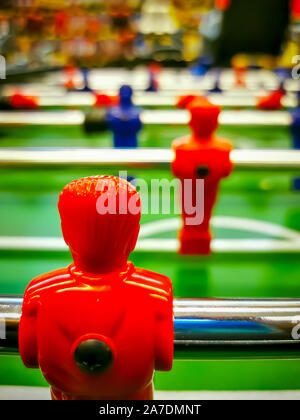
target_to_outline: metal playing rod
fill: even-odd
[[[194,299],[180,298],[174,300],[174,342],[175,358],[217,359],[236,358],[300,358],[300,341],[299,337],[300,325],[300,299],[263,299],[259,300],[243,299]],[[2,296],[0,300],[0,319],[2,326],[0,340],[0,353],[18,353],[18,329],[21,313],[22,297]]]
[[[30,149],[8,148],[1,148],[0,153],[0,166],[93,166],[99,168],[107,168],[130,169],[138,167],[151,169],[153,168],[168,169],[174,157],[174,153],[171,149],[153,148],[123,149],[99,148],[71,148],[49,149]],[[231,152],[230,157],[233,164],[236,170],[291,171],[296,171],[300,170],[300,151],[296,150],[264,149],[236,149]]]
[[[89,92],[82,91],[82,83],[77,83],[76,91],[71,92],[61,85],[48,85],[35,83],[14,85],[6,85],[3,91],[3,97],[9,97],[14,94],[17,90],[21,90],[24,95],[33,96],[40,98],[49,98],[49,102],[45,99],[41,105],[46,106],[56,98],[60,98],[68,96],[83,95],[84,99],[79,99],[79,104],[88,105],[91,103],[88,99]],[[182,95],[191,94],[202,95],[215,95],[215,93],[210,91],[216,86],[214,82],[201,86],[193,84],[188,84],[184,85],[180,82],[180,88],[177,86],[169,86],[161,89],[157,92],[145,92],[147,85],[145,88],[129,83],[133,90],[135,97],[141,98],[153,96],[173,98]],[[280,86],[274,83],[267,86],[258,86],[252,85],[244,89],[237,88],[228,84],[222,86],[222,93],[217,93],[217,95],[223,95],[232,98],[245,98],[245,100],[256,98],[260,96],[264,96],[278,88]],[[104,93],[110,95],[114,95],[118,93],[120,86],[128,83],[120,81],[111,85],[104,86],[104,84],[98,85],[93,84],[91,88],[94,92]],[[292,97],[299,89],[296,85],[287,83],[285,89],[288,95]],[[143,100],[137,99],[139,101],[148,103],[148,99]],[[52,102],[51,106],[55,106],[56,102]],[[151,103],[155,104],[157,103],[151,100]],[[68,105],[73,105],[70,101]],[[160,105],[158,101],[157,105]]]
[[[300,239],[295,240],[279,239],[213,239],[211,245],[212,252],[215,254],[228,254],[232,253],[237,254],[273,254],[277,253],[300,254]],[[69,250],[63,239],[58,237],[2,237],[0,239],[0,251],[9,252],[68,252]],[[152,238],[138,239],[135,252],[145,252],[174,253],[179,251],[179,239]]]
[[[95,95],[89,92],[72,92],[54,96],[48,95],[38,96],[38,100],[39,106],[43,108],[54,107],[88,107],[93,106],[95,99]],[[255,107],[257,102],[257,98],[269,94],[265,91],[262,93],[257,91],[257,95],[251,94],[253,95],[232,95],[224,93],[206,94],[203,92],[212,103],[223,107]],[[177,100],[178,96],[170,94],[154,92],[156,93],[136,93],[133,98],[134,105],[145,107],[155,107],[174,106]],[[282,100],[282,105],[285,107],[297,107],[297,98],[292,95],[287,95]],[[109,94],[118,95],[118,91],[113,91]]]
[[[8,111],[0,112],[0,126],[4,127],[19,126],[39,126],[43,125],[52,126],[81,126],[84,122],[85,116],[83,112],[79,110],[63,110],[59,111]],[[229,110],[225,110],[220,113],[219,121],[220,125],[227,126],[288,126],[292,123],[292,118],[289,112],[283,111],[238,110],[240,111]],[[141,121],[146,125],[187,125],[190,118],[188,110],[166,110],[145,110],[141,112]]]
[[[300,299],[263,299],[259,300],[239,299],[188,299],[183,298],[174,300],[174,329],[175,333],[174,342],[175,358],[215,359],[232,358],[299,358],[300,345],[299,334],[300,327],[299,323],[300,317]]]

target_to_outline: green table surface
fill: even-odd
[[[185,257],[170,253],[149,253],[135,252],[130,256],[136,265],[168,275],[173,280],[175,297],[300,297],[300,267],[299,254],[266,255],[252,254],[213,255],[209,257]],[[72,179],[99,173],[99,168],[62,168],[42,169],[1,167],[0,172],[0,236],[60,236],[60,224],[56,205],[59,191]],[[219,199],[215,209],[214,215],[245,219],[245,229],[225,228],[214,228],[215,238],[270,238],[269,234],[263,232],[250,232],[246,229],[248,220],[271,223],[300,232],[300,194],[291,190],[291,176],[282,174],[237,172],[222,182]],[[160,390],[263,390],[300,389],[300,355],[298,360],[245,360],[175,361],[172,373],[155,373],[155,387]],[[22,294],[27,283],[38,274],[69,264],[71,260],[68,252],[2,252],[0,254],[0,266],[1,272],[0,293]],[[42,128],[14,128],[9,135],[0,138],[1,147],[14,146],[110,146],[110,135],[84,137],[79,128],[68,129],[68,134],[61,128],[55,133]],[[285,129],[270,128],[259,128],[222,128],[219,133],[234,140],[237,147],[288,147],[289,137]],[[11,385],[46,385],[39,371],[24,368],[18,356],[2,356],[0,358],[0,384]],[[187,128],[167,127],[146,127],[141,135],[141,146],[151,146],[168,147],[172,139],[188,132]],[[172,178],[167,171],[149,171],[136,169],[131,175],[144,178],[149,184],[152,178]],[[143,214],[141,223],[145,224],[164,218],[179,217],[172,214]],[[176,231],[155,235],[159,237],[175,237]]]
[[[43,125],[39,126],[0,127],[0,147],[112,147],[112,137],[110,132],[88,134],[84,132],[83,127],[79,126],[52,126]],[[230,139],[235,147],[240,148],[291,148],[291,143],[290,136],[288,127],[261,127],[257,126],[247,127],[228,126],[224,127],[220,127],[218,131],[219,136]],[[185,135],[189,133],[189,128],[182,126],[145,125],[139,135],[139,143],[140,147],[170,147],[173,140],[178,137]]]

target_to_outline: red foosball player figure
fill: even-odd
[[[246,80],[245,80],[248,63],[248,59],[246,56],[242,55],[237,55],[232,58],[232,66],[234,74],[235,82],[235,86],[238,88],[245,88],[246,86]]]
[[[246,72],[246,68],[241,66],[238,66],[238,65],[233,68],[235,77],[235,86],[245,88],[246,86],[245,76]]]
[[[257,108],[261,110],[278,110],[282,108],[282,99],[285,95],[285,90],[280,88],[270,93],[269,95],[258,98],[257,103]]]
[[[153,392],[153,370],[171,370],[173,351],[173,306],[171,281],[167,277],[135,266],[127,260],[137,241],[141,211],[139,195],[134,187],[126,181],[112,176],[96,176],[76,180],[67,185],[60,194],[58,205],[64,239],[70,248],[74,261],[71,265],[40,276],[31,281],[25,290],[19,334],[19,345],[21,358],[27,367],[40,369],[51,387],[52,398],[57,400],[96,399],[151,399]]]
[[[190,96],[180,98],[178,106],[185,106],[191,114],[190,126],[193,133],[189,136],[177,139],[173,143],[173,148],[175,152],[175,158],[172,164],[173,174],[181,180],[181,199],[183,227],[179,233],[180,245],[180,254],[197,254],[204,255],[210,253],[211,234],[209,224],[213,208],[217,198],[219,184],[222,178],[226,177],[231,173],[232,165],[229,157],[232,146],[230,142],[215,137],[214,133],[218,125],[219,107],[209,102],[206,98]]]
[[[113,96],[101,93],[94,93],[95,99],[93,106],[97,108],[104,108],[112,106],[117,106],[119,101],[118,96]]]
[[[36,98],[38,97],[25,95],[20,92],[15,92],[10,98],[10,104],[13,109],[20,110],[35,110],[39,108],[38,103],[38,99]]]
[[[76,90],[75,77],[77,70],[77,69],[75,66],[71,65],[66,65],[64,69],[65,83],[64,81],[63,86],[68,90]]]

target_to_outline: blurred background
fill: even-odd
[[[292,67],[291,58],[299,52],[299,35],[300,1],[295,0],[112,0],[1,0],[0,9],[0,53],[5,57],[7,64],[7,74],[26,69],[36,71],[44,67],[53,68],[70,65],[90,68],[120,66],[132,67],[154,61],[159,62],[164,66],[180,67],[197,65],[203,68],[210,66],[231,66],[234,59],[247,60],[248,66],[259,66],[265,68],[277,66]]]

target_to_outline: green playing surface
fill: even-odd
[[[136,252],[131,255],[135,264],[167,275],[173,280],[175,297],[300,297],[300,275],[299,254],[270,255],[244,254],[214,255],[207,257],[183,257],[175,254]],[[216,238],[268,238],[285,239],[289,229],[300,232],[300,194],[290,190],[291,180],[289,175],[264,173],[236,173],[222,183],[219,199],[214,214],[219,219],[219,223],[213,229]],[[56,205],[59,192],[67,182],[73,179],[102,172],[98,167],[70,169],[14,169],[0,168],[0,236],[60,236],[59,218]],[[300,360],[286,360],[281,360],[175,361],[172,373],[156,373],[155,386],[161,390],[233,390],[300,389]],[[1,279],[0,292],[17,294],[22,293],[27,283],[38,274],[69,264],[71,260],[67,252],[2,252],[0,256]],[[2,147],[77,146],[84,147],[111,146],[110,134],[84,136],[79,128],[54,129],[45,127],[5,129],[1,130],[0,143]],[[252,148],[265,147],[289,147],[290,140],[287,130],[282,128],[228,128],[219,129],[220,135],[231,138],[236,147]],[[0,384],[13,385],[45,385],[39,371],[25,369],[17,356],[0,356]],[[141,146],[169,147],[173,139],[188,132],[186,127],[145,127],[141,135]],[[172,178],[167,171],[134,170],[132,175],[144,178],[149,185],[152,178]],[[173,214],[143,214],[142,225],[150,224],[158,220],[179,217]],[[176,234],[174,229],[164,229],[148,237],[173,238]],[[282,226],[282,234],[272,235],[273,226]],[[221,224],[220,217],[228,222],[225,227]],[[254,222],[253,229],[249,230],[249,221]]]
[[[112,147],[112,142],[110,132],[90,134],[86,134],[81,126],[65,127],[45,126],[5,127],[0,127],[0,146],[5,147]],[[289,130],[287,127],[232,127],[219,127],[218,134],[231,140],[236,148],[289,148],[291,143],[290,141]],[[176,138],[189,133],[188,127],[178,126],[148,125],[144,126],[139,136],[139,143],[140,147],[170,147],[172,141]]]

